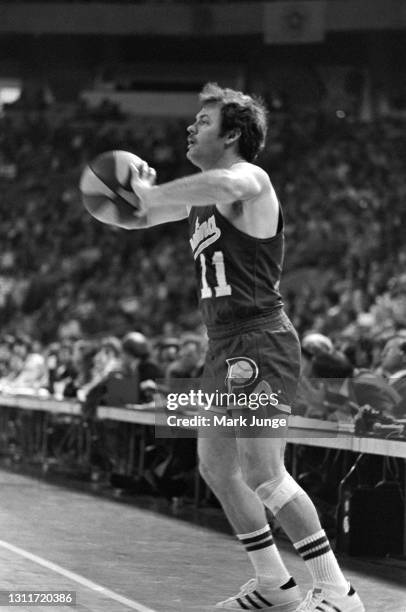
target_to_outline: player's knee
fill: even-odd
[[[279,459],[276,461],[272,461],[270,457],[269,460],[265,461],[258,460],[258,456],[250,456],[245,452],[242,464],[242,472],[244,480],[249,487],[254,491],[264,482],[274,481],[282,477],[286,470],[283,463]]]
[[[306,493],[303,490],[288,472],[285,469],[282,474],[275,478],[264,482],[258,486],[255,490],[264,505],[269,508],[274,515],[275,515],[288,503],[297,497]]]
[[[208,486],[215,491],[225,489],[233,476],[229,469],[228,469],[217,462],[205,461],[201,459],[199,461],[199,473]]]
[[[217,485],[221,485],[223,479],[222,475],[222,471],[218,469],[218,466],[211,465],[210,462],[205,461],[200,458],[199,465],[199,472],[201,476],[206,483],[208,485],[212,488],[216,488]]]
[[[258,467],[249,467],[245,466],[243,473],[244,480],[248,487],[254,491],[261,485],[265,482],[272,482],[279,478],[277,470],[274,474],[271,469],[270,471],[268,468],[263,470],[258,469]]]

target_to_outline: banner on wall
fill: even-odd
[[[264,42],[267,44],[304,44],[324,41],[325,31],[325,26],[326,4],[325,0],[311,0],[307,1],[280,1],[264,3]]]

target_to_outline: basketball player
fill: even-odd
[[[260,101],[240,92],[207,84],[201,94],[202,106],[188,132],[187,158],[203,172],[153,187],[154,171],[147,166],[133,169],[132,187],[140,200],[140,210],[127,228],[145,227],[189,217],[190,239],[196,264],[201,310],[208,330],[209,348],[202,380],[227,381],[228,389],[233,389],[233,371],[248,377],[246,385],[239,379],[238,387],[247,386],[247,390],[267,390],[277,393],[279,404],[273,410],[283,416],[288,413],[295,394],[300,368],[300,351],[297,335],[284,310],[279,288],[284,246],[283,219],[278,200],[267,173],[252,162],[266,143],[266,111]],[[265,429],[261,435],[238,435],[238,427],[235,436],[213,435],[199,437],[198,447],[201,474],[216,495],[254,567],[255,577],[242,587],[239,593],[217,604],[215,609],[234,610],[268,610],[284,612],[321,610],[325,612],[363,612],[365,606],[342,574],[311,500],[285,469],[283,460],[285,443],[283,435],[276,436]],[[264,504],[273,513],[305,562],[313,578],[314,586],[303,601],[298,587],[285,566],[275,544],[265,515]]]

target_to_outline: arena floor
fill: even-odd
[[[212,610],[211,604],[236,592],[237,588],[251,577],[250,567],[239,544],[230,535],[171,516],[47,483],[38,479],[0,470],[1,495],[0,510],[1,527],[0,548],[2,610],[29,610],[34,606],[4,606],[4,591],[76,591],[76,603],[74,610],[94,612],[124,612],[131,609],[140,612],[208,612]],[[406,570],[402,562],[391,566],[380,563],[368,563],[350,559],[343,562],[347,574],[363,597],[368,612],[406,612]],[[310,585],[309,576],[301,561],[283,541],[281,549],[288,566],[305,592]],[[61,612],[69,607],[43,605],[33,608],[37,610]]]

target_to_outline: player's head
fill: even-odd
[[[200,95],[202,107],[196,117],[195,123],[188,128],[189,136],[187,157],[196,165],[202,168],[213,167],[217,162],[222,160],[224,154],[228,151],[248,162],[253,162],[259,153],[264,148],[267,129],[267,111],[261,100],[238,91],[227,88],[222,88],[214,83],[208,83],[203,89]]]

